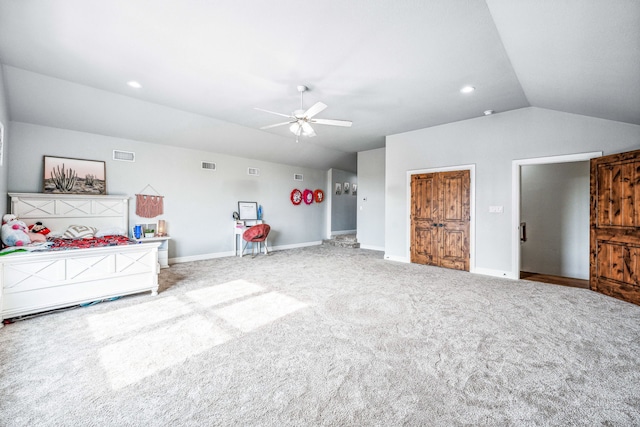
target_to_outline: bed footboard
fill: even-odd
[[[159,266],[158,261],[158,248],[160,241],[134,245],[83,249],[53,252],[14,254],[0,257],[0,322],[5,319],[120,296],[150,291],[152,295],[157,295]]]

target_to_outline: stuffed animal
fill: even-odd
[[[3,216],[3,224],[0,230],[0,237],[3,243],[7,246],[23,246],[31,243],[27,230],[28,230],[26,224],[22,221],[18,220],[16,216],[12,214],[7,214]]]
[[[36,223],[29,226],[28,228],[30,233],[36,233],[44,235],[50,234],[50,230],[40,222],[36,222]]]
[[[41,243],[47,241],[46,235],[50,233],[50,230],[46,227],[40,222],[36,222],[35,224],[29,225],[28,230],[29,228],[29,237],[32,243]]]

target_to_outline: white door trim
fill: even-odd
[[[512,160],[512,243],[511,247],[512,251],[512,269],[510,278],[515,279],[519,279],[520,275],[521,257],[520,236],[520,195],[521,180],[520,178],[521,166],[526,165],[536,165],[585,161],[602,156],[604,152],[601,151],[597,152],[590,152],[546,157]]]
[[[406,262],[410,262],[411,258],[410,250],[411,240],[411,223],[410,219],[411,205],[411,181],[412,175],[428,173],[447,172],[451,171],[470,170],[470,214],[469,247],[470,254],[469,267],[470,272],[475,272],[475,222],[476,218],[475,205],[475,164],[464,165],[413,170],[407,171],[407,196],[406,217],[408,218],[406,230],[407,242],[407,246],[405,254]]]

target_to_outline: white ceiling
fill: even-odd
[[[530,106],[552,109],[640,125],[640,0],[326,0],[313,2],[297,0],[178,0],[0,0],[0,58],[4,71],[11,120],[150,142],[174,145],[289,164],[325,169],[332,167],[355,171],[357,151],[383,147],[384,136],[480,116],[489,108],[498,113]],[[316,117],[353,120],[352,128],[314,126],[318,136],[297,142],[286,126],[262,131],[259,127],[283,121],[281,117],[255,110],[254,106],[287,114],[300,107],[297,84],[310,87],[304,98],[305,109],[320,100],[329,106]],[[466,84],[477,88],[471,95],[458,92]],[[126,84],[133,79],[144,87],[135,90]]]

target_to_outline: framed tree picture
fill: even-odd
[[[338,182],[336,182],[334,191],[335,195],[341,195],[342,193],[342,184]]]
[[[349,194],[350,187],[350,183],[348,182],[344,182],[343,187],[344,194]]]
[[[106,169],[104,161],[100,161],[58,157],[50,156],[44,156],[44,160],[43,193],[89,194],[94,195],[106,194]]]

